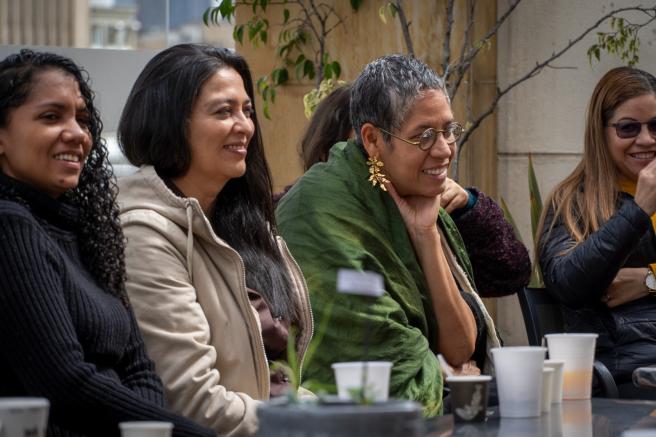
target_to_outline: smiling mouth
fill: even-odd
[[[655,158],[656,158],[656,151],[651,151],[653,152],[648,152],[632,153],[628,155],[632,157],[632,158],[640,160],[651,160]]]
[[[224,146],[224,148],[225,148],[232,151],[242,152],[246,152],[247,150],[247,145],[243,144],[229,144]]]
[[[447,167],[443,167],[441,168],[437,168],[425,169],[421,171],[424,173],[433,176],[439,176],[447,173]]]
[[[80,161],[80,156],[78,155],[67,153],[61,153],[54,156],[54,159],[57,160],[69,162],[79,163]]]

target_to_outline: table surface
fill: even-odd
[[[488,421],[479,423],[455,423],[452,415],[440,416],[427,422],[429,437],[464,436],[470,437],[481,436],[577,436],[621,436],[624,431],[631,430],[626,436],[656,435],[656,401],[593,398],[585,401],[565,401],[561,404],[552,404],[551,412],[543,413],[541,417],[522,419],[499,418],[497,407],[488,408]]]

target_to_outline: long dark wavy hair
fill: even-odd
[[[187,133],[187,122],[203,85],[210,76],[224,68],[232,68],[240,75],[249,98],[254,102],[253,82],[249,68],[244,58],[232,50],[201,44],[180,44],[162,51],[149,61],[135,82],[122,113],[118,130],[119,143],[128,160],[135,166],[152,165],[161,177],[171,178],[183,175],[189,168],[192,158]],[[217,235],[238,251],[245,264],[247,286],[259,292],[268,303],[274,316],[281,316],[295,320],[298,316],[289,276],[281,254],[273,237],[277,233],[272,197],[272,186],[270,172],[265,156],[257,115],[254,111],[251,117],[256,130],[250,141],[246,158],[246,172],[242,177],[230,179],[217,196],[209,219]]]
[[[79,209],[80,221],[77,230],[82,262],[102,287],[108,292],[120,298],[127,307],[128,303],[125,287],[124,239],[118,216],[118,207],[115,200],[117,192],[116,182],[108,158],[108,151],[104,141],[101,137],[102,123],[98,112],[94,105],[94,94],[88,84],[88,73],[77,65],[70,59],[53,53],[39,52],[24,49],[17,53],[9,56],[0,62],[0,128],[6,127],[9,122],[11,111],[25,103],[39,74],[52,69],[60,70],[74,77],[78,84],[89,115],[89,129],[92,140],[92,147],[79,179],[77,187],[62,194],[60,200]],[[24,204],[24,200],[9,187],[0,187],[0,198],[17,201]]]

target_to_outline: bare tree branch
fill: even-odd
[[[454,84],[450,86],[449,93],[451,97],[454,97],[460,85],[465,73],[469,68],[474,59],[480,51],[487,43],[498,31],[500,27],[521,1],[522,0],[514,0],[503,15],[497,20],[495,24],[479,41],[472,45],[470,49],[465,56],[460,58],[456,64],[451,68],[458,70],[458,75]]]
[[[414,58],[415,54],[412,39],[409,30],[410,24],[407,20],[402,4],[402,0],[396,0],[395,5],[397,13],[401,26],[408,55]]]
[[[467,23],[464,34],[463,42],[459,59],[463,59],[465,55],[466,50],[471,47],[471,33],[475,20],[475,14],[476,0],[468,0],[468,10]],[[451,70],[448,66],[443,69],[444,79],[445,84],[451,84],[451,74],[455,71],[462,77],[466,72],[457,70]],[[449,86],[448,93],[451,97],[454,95],[453,90]],[[457,81],[458,83],[463,79],[461,78]]]
[[[533,68],[518,79],[508,85],[503,89],[497,88],[497,93],[486,110],[473,121],[460,142],[460,147],[458,151],[458,156],[462,151],[464,146],[471,135],[486,118],[494,112],[500,99],[510,91],[517,86],[540,73],[545,67],[555,68],[549,63],[560,57],[590,33],[599,27],[603,22],[612,17],[622,13],[631,11],[644,13],[651,18],[641,25],[641,28],[656,20],[656,6],[648,8],[638,6],[636,7],[630,7],[620,8],[612,11],[603,16],[558,51],[553,53],[550,57],[541,62],[537,62]]]
[[[445,77],[448,73],[451,55],[451,34],[453,29],[454,21],[454,6],[455,0],[447,0],[446,5],[446,16],[445,31],[443,43],[442,58],[442,70]]]

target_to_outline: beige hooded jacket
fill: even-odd
[[[244,264],[239,254],[216,235],[196,199],[176,197],[151,166],[143,166],[137,173],[119,180],[120,218],[127,241],[126,248],[127,290],[141,329],[149,355],[156,364],[156,370],[164,382],[169,405],[173,410],[215,430],[220,435],[253,435],[257,429],[256,410],[257,400],[269,399],[269,372],[257,312],[250,304],[246,290]],[[278,243],[289,270],[301,310],[297,348],[301,360],[312,336],[312,318],[307,288],[301,272],[281,238]]]

